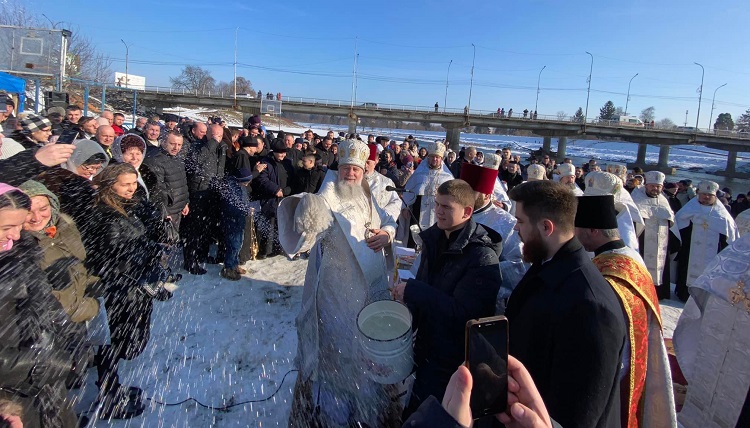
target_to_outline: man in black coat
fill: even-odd
[[[453,372],[465,359],[465,327],[466,321],[494,315],[495,303],[502,279],[499,267],[500,235],[494,231],[476,223],[471,218],[476,196],[470,185],[462,180],[451,180],[444,183],[438,188],[436,198],[436,224],[421,233],[424,248],[416,278],[401,282],[393,288],[394,299],[403,301],[409,308],[414,317],[414,323],[417,333],[415,344],[416,377],[410,402],[403,414],[406,419],[428,396],[442,397]]]
[[[531,374],[552,417],[563,426],[590,427],[620,427],[620,369],[626,337],[626,324],[620,303],[612,288],[595,267],[579,241],[574,236],[574,221],[577,203],[575,196],[563,185],[550,181],[535,181],[518,185],[508,193],[516,205],[517,230],[524,244],[524,260],[533,264],[510,296],[505,315],[509,321],[509,353],[523,362]]]
[[[331,148],[333,143],[332,139],[327,136],[322,140],[322,142],[315,146],[315,148],[319,156],[320,156],[321,164],[324,168],[328,168],[332,165],[335,160],[335,156]]]
[[[277,209],[282,198],[291,194],[294,180],[294,171],[290,161],[286,158],[287,150],[285,142],[277,138],[272,145],[272,153],[261,162],[268,165],[253,183],[255,199],[260,200],[261,208],[261,214],[265,224],[258,225],[259,233],[259,252],[257,257],[261,259],[278,254],[273,248],[280,248],[274,244],[278,239],[278,232],[276,223]]]
[[[142,176],[154,179],[146,183],[150,193],[150,200],[156,207],[164,220],[169,220],[178,230],[182,217],[189,214],[189,195],[187,179],[184,163],[177,158],[183,146],[183,136],[177,132],[170,130],[161,144],[160,153],[144,159],[141,169],[148,169],[149,174],[142,174]]]
[[[205,142],[196,144],[188,154],[186,160],[186,168],[190,198],[190,207],[192,214],[186,218],[181,231],[185,240],[184,254],[186,270],[193,274],[201,275],[206,273],[205,269],[199,265],[207,261],[209,248],[213,235],[219,228],[219,203],[218,184],[224,175],[226,157],[225,146],[220,143],[223,136],[223,128],[217,124],[211,125],[210,136]]]

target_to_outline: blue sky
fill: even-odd
[[[743,46],[750,37],[750,8],[746,1],[699,2],[692,0],[672,1],[578,2],[531,0],[512,2],[504,0],[428,0],[367,2],[278,0],[269,2],[167,0],[158,2],[137,0],[99,5],[75,0],[27,0],[27,7],[90,37],[99,49],[113,57],[113,69],[124,72],[125,49],[120,38],[130,45],[129,73],[145,76],[147,85],[169,86],[169,77],[178,75],[184,64],[200,65],[210,70],[217,80],[232,80],[235,30],[238,26],[238,75],[248,78],[256,90],[280,92],[286,96],[351,100],[355,39],[358,56],[357,102],[429,106],[443,103],[449,62],[450,69],[447,107],[459,109],[468,104],[473,50],[471,44],[477,45],[471,110],[514,109],[514,113],[534,108],[537,80],[542,66],[538,114],[574,113],[578,107],[585,107],[590,58],[584,51],[594,54],[589,114],[591,118],[608,99],[624,108],[629,79],[633,78],[628,112],[638,114],[644,107],[655,106],[657,120],[667,117],[683,125],[687,109],[689,127],[695,124],[701,73],[697,61],[706,67],[700,127],[707,127],[714,89],[727,82],[717,93],[714,116],[727,111],[735,118],[750,107],[750,61]]]

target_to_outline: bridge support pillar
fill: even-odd
[[[358,117],[355,115],[350,113],[348,117],[348,133],[351,134],[356,133],[357,126],[358,124]]]
[[[645,165],[646,161],[647,148],[647,144],[643,143],[639,143],[638,146],[637,157],[635,163],[636,164],[640,166]]]
[[[454,152],[458,153],[460,149],[460,142],[461,128],[457,127],[446,127],[446,140],[448,147],[452,149]]]
[[[736,171],[737,151],[729,151],[728,154],[727,162],[726,167],[726,171],[724,171],[728,174],[734,174]]]
[[[562,137],[558,137],[557,156],[557,164],[561,164],[566,156],[567,137],[563,136]]]
[[[543,138],[543,148],[542,148],[545,153],[550,153],[551,151],[551,137],[547,136],[546,136],[544,137]]]
[[[660,145],[659,156],[657,166],[658,167],[663,168],[667,168],[669,163],[669,160],[670,146],[666,145],[662,145],[661,147]]]

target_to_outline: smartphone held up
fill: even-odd
[[[466,325],[466,363],[473,379],[473,385],[470,402],[473,418],[477,419],[486,416],[505,412],[507,406],[508,388],[508,320],[504,315],[468,321]]]

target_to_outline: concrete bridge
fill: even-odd
[[[676,145],[698,145],[728,151],[726,169],[716,174],[733,177],[750,175],[735,172],[738,152],[750,152],[750,134],[721,131],[714,133],[633,127],[610,121],[589,120],[585,123],[555,116],[538,116],[534,119],[519,117],[500,117],[496,112],[478,111],[465,112],[460,110],[440,111],[423,107],[410,106],[382,105],[367,103],[352,106],[351,102],[285,97],[282,102],[283,112],[326,115],[348,117],[350,132],[354,132],[359,118],[369,118],[426,123],[440,123],[446,130],[446,139],[456,151],[459,146],[461,129],[470,126],[481,126],[498,128],[526,130],[543,137],[543,149],[551,152],[551,138],[558,138],[557,157],[560,163],[566,155],[567,138],[571,137],[592,136],[598,138],[612,138],[639,144],[636,159],[629,167],[639,166],[645,169],[658,169],[669,174],[673,173],[669,163],[670,147]],[[218,94],[208,95],[182,93],[168,89],[164,90],[138,91],[138,102],[158,109],[183,105],[189,105],[216,108],[237,109],[247,116],[261,113],[261,100],[256,98],[237,98],[236,105],[233,97],[223,97]],[[660,149],[657,165],[646,165],[647,145],[657,145]]]

